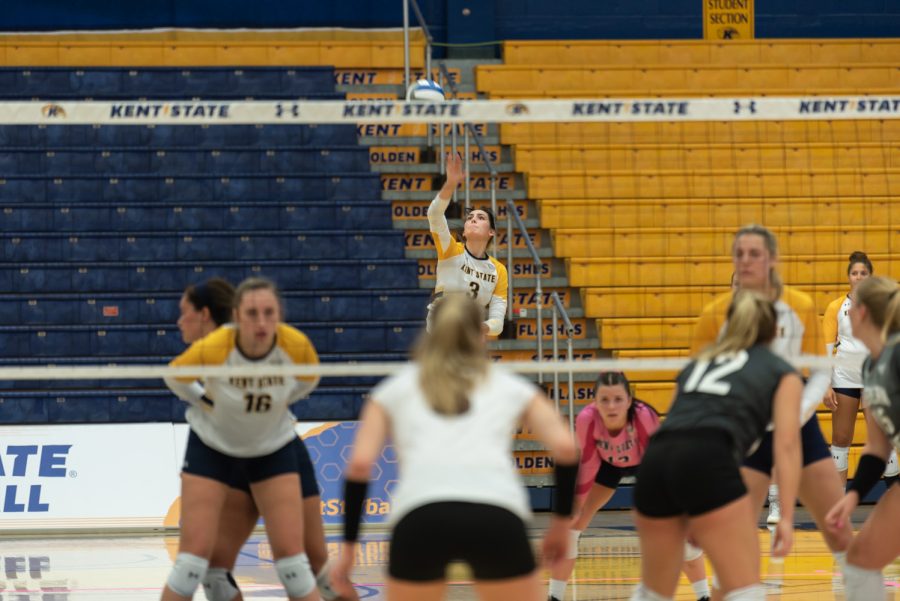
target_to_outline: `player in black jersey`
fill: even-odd
[[[642,548],[642,581],[632,597],[632,601],[660,601],[674,598],[681,565],[681,550],[688,535],[704,550],[713,566],[726,601],[762,600],[766,594],[760,582],[758,533],[753,517],[756,511],[739,472],[742,461],[760,443],[770,422],[774,422],[774,446],[783,512],[774,532],[772,555],[783,558],[791,549],[793,534],[793,512],[800,475],[800,401],[804,384],[794,368],[767,348],[776,335],[777,312],[772,302],[754,291],[737,292],[728,310],[727,324],[719,342],[701,352],[678,376],[676,397],[669,414],[656,434],[652,437],[637,476],[635,491],[636,524]]]
[[[872,276],[861,282],[851,294],[852,302],[849,315],[854,337],[863,342],[870,353],[862,368],[863,386],[862,400],[865,407],[868,437],[853,480],[848,486],[846,496],[829,511],[826,520],[829,529],[845,528],[853,510],[880,479],[892,448],[900,450],[900,329],[900,285],[888,278]],[[847,601],[886,600],[886,590],[881,570],[900,556],[900,486],[891,483],[848,548],[844,575]]]

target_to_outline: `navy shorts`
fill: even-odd
[[[831,459],[830,449],[823,436],[816,416],[812,416],[801,429],[801,439],[802,465],[806,466],[826,458]],[[773,437],[772,432],[767,432],[756,451],[744,460],[743,466],[771,475],[774,460],[772,447]]]
[[[524,522],[519,516],[504,508],[488,504],[461,502],[435,502],[414,509],[399,519],[393,530],[390,544],[388,572],[394,579],[418,582],[428,582],[445,579],[448,564],[454,561],[464,561],[470,566],[475,580],[501,580],[519,577],[534,573],[536,565]]]
[[[833,391],[836,393],[853,398],[857,400],[861,399],[862,388],[833,388]]]
[[[297,469],[300,480],[302,498],[306,499],[312,497],[319,496],[320,493],[314,468],[307,448],[303,440],[298,437],[296,443],[290,443],[295,453],[297,464]],[[234,476],[228,484],[232,488],[243,491],[250,495],[250,482],[246,479],[239,478],[237,471]]]
[[[263,456],[246,458],[227,455],[207,446],[192,429],[189,435],[183,466],[183,472],[216,480],[231,487],[233,482],[237,480],[253,483],[265,480],[282,474],[298,472],[297,455],[295,447],[301,441],[296,438],[272,453]]]
[[[706,428],[694,430],[658,432],[651,440],[638,471],[634,494],[634,508],[645,517],[664,518],[686,515],[692,517],[702,515],[726,505],[744,496],[747,491],[740,474],[731,436],[726,431]]]
[[[601,460],[601,464],[594,479],[595,483],[604,487],[613,489],[617,488],[622,478],[633,476],[637,473],[638,466],[626,467],[618,467]]]

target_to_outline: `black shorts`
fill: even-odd
[[[662,518],[686,515],[693,517],[707,513],[734,501],[745,495],[747,491],[740,474],[738,463],[734,456],[734,447],[730,435],[723,431],[712,429],[659,433],[651,440],[638,471],[634,494],[635,509],[646,517]]]
[[[802,466],[806,466],[826,458],[831,458],[830,448],[826,442],[820,428],[817,417],[813,416],[801,429],[801,442]],[[759,446],[754,453],[744,459],[743,466],[771,475],[774,460],[772,447],[773,437],[772,432],[766,432]]]
[[[311,460],[308,450],[303,440],[298,437],[297,444],[290,443],[296,456],[298,474],[300,479],[301,489],[301,494],[304,499],[320,495],[320,493],[314,467]],[[230,487],[250,494],[250,483],[246,478],[241,478],[239,473],[236,470],[228,484]]]
[[[437,502],[416,508],[401,518],[394,528],[390,545],[389,573],[392,578],[405,581],[426,582],[444,579],[448,563],[462,560],[469,565],[476,580],[498,580],[525,576],[535,571],[536,565],[524,523],[520,517],[508,510],[494,505],[462,502]]]
[[[189,436],[183,466],[184,473],[210,478],[230,486],[236,479],[254,483],[286,473],[294,473],[298,471],[297,456],[294,446],[299,442],[299,438],[294,439],[279,449],[267,455],[247,458],[229,456],[208,446],[191,430]]]
[[[862,388],[833,388],[833,391],[836,393],[853,398],[857,400],[861,399]]]
[[[613,489],[617,488],[622,478],[633,476],[637,473],[638,466],[626,467],[618,467],[601,460],[601,464],[595,477],[595,483],[602,486]]]

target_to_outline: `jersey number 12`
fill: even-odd
[[[737,353],[716,357],[714,364],[706,360],[698,360],[684,386],[683,391],[688,393],[697,392],[721,396],[727,395],[731,390],[731,384],[722,379],[738,371],[747,363],[749,356],[744,349]]]

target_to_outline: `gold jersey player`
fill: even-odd
[[[463,232],[463,242],[456,241],[450,231],[445,212],[458,185],[465,180],[461,157],[454,152],[448,155],[446,181],[430,205],[427,212],[430,230],[437,250],[437,261],[435,297],[456,293],[463,293],[474,299],[477,304],[485,308],[486,318],[484,328],[489,335],[497,336],[502,332],[507,304],[508,278],[506,267],[495,258],[487,255],[487,246],[495,232],[494,215],[486,208],[473,209],[466,216]],[[430,325],[431,305],[429,305],[429,320]]]

